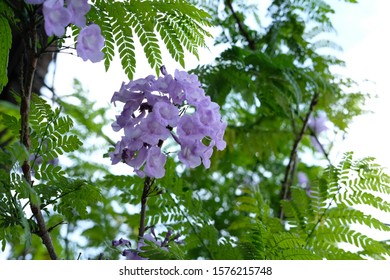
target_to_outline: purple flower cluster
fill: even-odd
[[[127,248],[122,251],[122,255],[126,257],[127,260],[147,260],[147,258],[140,257],[139,253],[143,252],[142,248],[146,245],[144,240],[150,241],[162,248],[163,250],[168,251],[168,247],[169,242],[173,241],[178,243],[182,242],[178,240],[180,237],[180,233],[172,237],[172,231],[168,230],[163,241],[160,241],[152,230],[152,234],[145,234],[143,237],[139,239],[136,249],[132,249],[130,241],[122,238],[118,240],[112,240],[112,246],[116,247],[124,245]]]
[[[102,60],[104,55],[101,51],[104,45],[104,38],[101,34],[100,28],[97,24],[86,25],[86,15],[91,8],[91,6],[87,0],[63,0],[25,0],[26,3],[31,4],[43,4],[42,12],[44,17],[44,26],[47,36],[63,36],[68,25],[73,24],[81,28],[78,38],[78,42],[76,48],[78,56],[79,56],[85,61],[89,59],[93,62],[97,62]]]
[[[161,150],[163,142],[171,136],[181,147],[177,158],[188,167],[193,168],[203,163],[205,168],[209,168],[214,145],[219,151],[227,147],[223,137],[227,124],[222,121],[218,105],[210,100],[210,97],[206,96],[196,75],[182,71],[176,70],[174,76],[169,75],[163,65],[161,69],[163,76],[156,79],[152,75],[145,78],[123,83],[119,91],[114,93],[111,101],[124,103],[123,111],[116,117],[116,121],[112,125],[114,131],[124,130],[124,136],[117,144],[114,152],[110,154],[112,163],[124,162],[133,168],[138,175],[159,178],[165,176],[165,168],[166,156]],[[186,113],[193,110],[192,114]]]

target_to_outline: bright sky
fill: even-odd
[[[390,170],[390,135],[387,129],[390,118],[390,101],[389,74],[390,56],[388,50],[388,29],[390,25],[390,17],[387,15],[390,8],[390,1],[374,0],[360,0],[358,4],[352,5],[348,5],[339,1],[332,0],[336,11],[333,22],[337,33],[336,41],[345,49],[339,56],[348,63],[345,71],[346,75],[354,79],[359,82],[362,90],[366,90],[373,95],[378,95],[378,98],[370,100],[367,105],[367,109],[373,111],[373,113],[357,117],[350,127],[348,136],[345,141],[338,146],[338,150],[342,153],[350,150],[354,151],[357,157],[372,156],[376,158],[378,163],[386,167]]]

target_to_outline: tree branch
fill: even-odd
[[[319,93],[315,93],[312,98],[309,108],[305,118],[301,129],[294,142],[290,155],[289,161],[285,171],[284,178],[282,182],[282,187],[280,195],[281,195],[281,200],[284,200],[288,198],[290,191],[290,187],[292,183],[293,173],[296,164],[297,158],[297,153],[298,147],[300,143],[307,128],[309,119],[311,114],[314,110],[319,98]],[[282,208],[280,208],[280,212],[279,216],[282,220],[284,215]]]
[[[26,37],[24,42],[25,46],[24,63],[20,66],[24,67],[24,71],[22,71],[21,82],[21,100],[20,109],[21,121],[20,142],[25,146],[28,151],[30,150],[31,144],[29,125],[30,104],[31,100],[34,77],[38,61],[38,57],[36,49],[37,43],[37,33],[34,20],[32,20],[31,29],[27,31]],[[40,207],[30,200],[30,207],[39,228],[39,232],[37,233],[41,238],[48,252],[51,259],[55,260],[57,257],[50,235],[46,227],[46,224]],[[31,174],[31,169],[28,158],[26,159],[22,166],[23,175],[28,184],[33,185]]]
[[[144,186],[143,191],[141,198],[141,202],[140,221],[139,232],[138,237],[139,239],[143,237],[146,229],[145,223],[146,217],[146,210],[148,197],[150,193],[151,188],[154,182],[150,177],[146,177],[144,182]]]
[[[255,42],[250,36],[246,30],[243,23],[238,16],[234,9],[232,5],[232,1],[230,0],[226,0],[225,3],[231,12],[233,17],[235,20],[238,26],[239,30],[241,34],[246,40],[248,43],[249,48],[254,51],[255,49],[256,51],[256,46]]]

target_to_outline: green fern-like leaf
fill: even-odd
[[[293,226],[291,231],[301,236],[307,236],[305,248],[309,248],[321,256],[330,259],[354,259],[367,258],[382,259],[389,254],[389,250],[382,241],[373,239],[365,232],[364,228],[390,233],[390,227],[368,213],[365,213],[366,209],[374,208],[389,213],[389,204],[385,197],[389,194],[389,177],[379,165],[375,164],[373,158],[367,158],[360,160],[353,160],[353,153],[346,153],[342,161],[336,166],[329,166],[317,183],[313,185],[309,195],[301,188],[292,188],[292,199],[283,203],[288,223]],[[343,249],[343,244],[356,249]]]
[[[162,41],[172,58],[184,67],[184,49],[198,57],[198,47],[205,47],[205,37],[211,37],[210,33],[205,29],[210,26],[208,14],[183,0],[169,0],[157,1],[153,0],[147,1],[137,0],[118,2],[110,2],[106,0],[95,0],[93,7],[89,13],[90,20],[96,23],[101,27],[103,36],[105,37],[105,44],[103,51],[105,55],[104,59],[106,70],[108,70],[117,51],[124,71],[131,80],[135,72],[136,63],[135,50],[135,34],[139,41],[149,64],[158,74],[159,68],[163,63],[160,42]]]
[[[179,245],[171,241],[167,247],[162,247],[155,243],[151,241],[147,240],[145,240],[145,245],[141,247],[142,253],[141,251],[140,256],[153,260],[183,260],[185,259],[185,255]]]
[[[58,158],[59,155],[77,150],[82,144],[77,136],[69,134],[70,131],[73,126],[73,120],[68,116],[60,116],[61,109],[57,108],[52,110],[50,105],[44,100],[34,95],[31,110],[31,115],[30,122],[32,130],[31,134],[32,142],[32,150],[34,154],[33,165],[38,157],[42,157],[46,162]]]
[[[157,36],[153,31],[154,27],[152,23],[154,20],[150,15],[146,17],[137,17],[136,15],[132,15],[130,19],[132,21],[135,23],[134,26],[135,32],[137,35],[142,46],[143,46],[144,52],[147,58],[149,65],[158,72],[159,67],[162,65],[162,57]]]
[[[76,219],[85,217],[88,212],[88,206],[97,203],[102,200],[100,191],[98,187],[81,180],[62,179],[57,181],[58,186],[55,187],[59,190],[58,191],[60,199],[59,203],[55,205],[54,209],[64,216],[67,220],[72,221]]]
[[[1,93],[3,88],[8,82],[8,78],[7,74],[8,62],[9,52],[11,47],[12,41],[12,34],[10,26],[8,21],[6,17],[1,13],[0,14],[0,38],[2,38],[0,41],[0,91]]]
[[[245,258],[252,259],[269,259],[282,260],[305,259],[319,259],[320,257],[313,251],[305,247],[305,237],[285,230],[278,219],[271,217],[268,205],[257,188],[253,187],[246,187],[241,189],[244,194],[237,199],[238,204],[237,209],[245,214],[250,214],[251,216],[245,216],[241,218],[230,227],[231,230],[238,228],[246,233],[241,236],[239,245],[244,253]],[[286,210],[286,214],[289,213],[299,222],[294,225],[299,224],[299,227],[304,227],[305,205],[296,204],[291,206],[290,211]]]

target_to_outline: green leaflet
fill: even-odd
[[[1,37],[0,44],[0,92],[2,91],[3,87],[7,85],[8,81],[7,72],[9,53],[10,47],[11,49],[12,39],[12,33],[7,18],[5,18],[0,12],[0,39]]]
[[[34,154],[33,165],[34,165],[37,158],[42,157],[45,161],[49,161],[58,158],[59,155],[77,150],[82,144],[76,135],[68,134],[73,126],[73,120],[68,116],[61,116],[60,114],[61,110],[58,108],[53,111],[50,106],[45,100],[33,94],[33,100],[31,108],[31,116],[30,120],[32,140],[32,153]],[[52,171],[53,176],[58,176],[62,173],[56,168],[50,168],[44,164],[41,168],[45,166],[50,169],[44,169],[44,172],[43,176],[48,176],[47,171]],[[39,171],[36,175],[41,176]]]
[[[106,41],[103,50],[105,57],[104,62],[107,71],[113,60],[116,53],[118,53],[124,71],[131,80],[135,72],[136,66],[135,48],[137,43],[135,39],[137,38],[144,52],[147,61],[151,68],[155,69],[156,73],[159,73],[159,67],[164,64],[161,43],[163,43],[171,57],[183,67],[185,66],[184,59],[184,51],[186,50],[198,58],[198,47],[205,47],[205,37],[211,37],[211,34],[205,29],[211,26],[209,20],[210,16],[204,11],[182,0],[146,1],[136,0],[112,3],[106,0],[94,0],[94,5],[88,15],[92,21],[98,24],[101,28]]]
[[[390,227],[386,225],[375,217],[360,210],[364,206],[368,208],[376,208],[382,211],[389,212],[390,203],[383,196],[388,195],[390,190],[390,177],[384,173],[383,168],[375,163],[371,157],[360,160],[354,160],[351,153],[346,153],[343,160],[336,166],[328,167],[318,182],[312,185],[309,196],[303,188],[293,187],[291,200],[282,203],[288,223],[292,226],[291,231],[306,238],[305,248],[309,248],[321,256],[328,259],[359,259],[364,258],[383,259],[389,252],[386,243],[371,238],[363,228],[384,232],[390,232]],[[356,247],[356,252],[352,253],[339,247],[340,244],[348,244]]]
[[[283,260],[295,260],[293,259],[305,260],[320,259],[320,256],[308,248],[305,248],[305,236],[296,234],[292,231],[288,231],[284,229],[280,220],[276,218],[271,217],[269,205],[264,199],[258,187],[241,187],[242,195],[237,197],[236,209],[244,214],[228,227],[231,231],[239,233],[239,246],[243,253],[245,259],[260,259]]]

